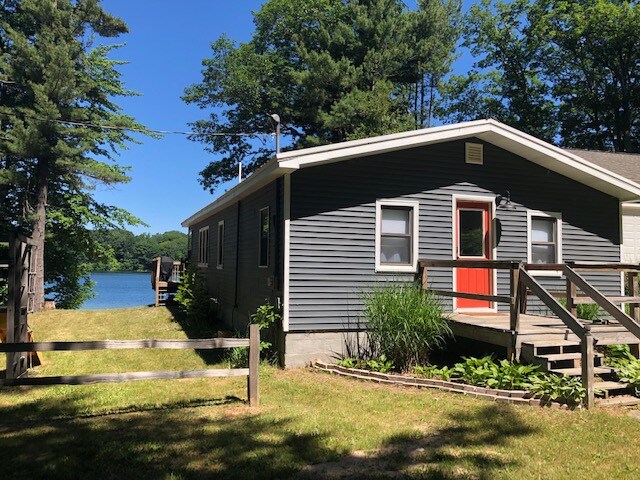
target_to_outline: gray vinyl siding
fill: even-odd
[[[281,294],[280,276],[282,252],[280,234],[282,230],[282,193],[277,181],[273,182],[236,203],[192,226],[193,236],[190,261],[196,266],[199,247],[198,229],[208,225],[210,230],[210,258],[208,267],[203,268],[210,296],[218,301],[219,317],[230,327],[242,330],[257,307],[267,301],[274,305]],[[270,224],[269,253],[269,266],[259,268],[259,250],[260,210],[269,206]],[[224,248],[224,260],[222,269],[216,269],[218,224],[223,219],[225,223]]]
[[[452,195],[494,195],[510,192],[516,211],[496,210],[496,219],[502,231],[497,247],[496,258],[527,260],[527,210],[562,212],[562,239],[563,261],[620,261],[619,203],[617,199],[553,172],[490,144],[471,139],[484,145],[484,165],[469,165],[464,162],[464,140],[384,154],[298,170],[291,175],[290,275],[289,330],[295,331],[357,329],[363,321],[361,292],[370,286],[391,280],[414,280],[413,274],[384,274],[375,272],[375,203],[377,199],[419,200],[419,258],[452,259]],[[611,273],[586,275],[603,293],[618,295],[620,291],[620,276]],[[453,281],[451,269],[429,269],[429,282],[433,288],[451,290]],[[551,290],[564,290],[564,281],[560,278],[540,277],[541,282]],[[498,294],[506,294],[509,290],[508,272],[499,272],[497,280]],[[532,300],[529,312],[540,310]]]

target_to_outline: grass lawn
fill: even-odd
[[[241,378],[155,381],[79,386],[5,388],[0,393],[0,478],[283,478],[296,475],[302,478],[398,478],[397,471],[404,478],[640,478],[639,436],[640,422],[623,411],[568,411],[504,405],[444,392],[408,389],[357,382],[309,370],[282,371],[266,366],[261,368],[261,407],[252,410],[244,403],[247,382]],[[74,340],[143,338],[186,338],[185,329],[193,336],[204,333],[180,326],[166,309],[140,308],[123,310],[84,312],[57,311],[31,316],[36,340]],[[199,369],[216,362],[193,351],[151,350],[89,352],[48,352],[36,374],[49,375],[164,369]]]

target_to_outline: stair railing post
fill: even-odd
[[[588,409],[592,408],[595,404],[594,384],[595,380],[594,375],[594,359],[595,349],[594,338],[591,332],[591,325],[586,324],[584,327],[585,332],[581,340],[581,350],[582,356],[581,360],[582,376],[582,384],[586,391],[586,395],[584,401],[584,406]]]
[[[511,262],[510,275],[510,329],[512,337],[510,346],[508,349],[507,356],[508,360],[512,362],[516,360],[519,356],[518,347],[517,349],[519,327],[520,323],[521,299],[520,276],[520,272],[521,262]]]
[[[259,405],[259,367],[260,345],[260,327],[256,324],[251,324],[249,328],[249,373],[247,381],[248,395],[249,403],[251,407],[255,407]]]
[[[575,302],[576,297],[577,293],[576,285],[566,276],[566,309],[575,317],[577,317],[577,306]],[[568,262],[567,261],[567,265],[571,267],[573,265]]]
[[[629,296],[634,297],[638,297],[639,288],[638,283],[638,271],[631,271],[626,273],[626,291]],[[636,322],[640,321],[640,310],[637,303],[629,303],[629,316],[635,320]]]

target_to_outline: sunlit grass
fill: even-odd
[[[255,410],[245,405],[246,385],[245,379],[218,379],[151,381],[116,384],[5,389],[0,394],[0,478],[64,477],[69,478],[212,478],[281,478],[296,474],[309,478],[384,478],[400,470],[409,478],[636,478],[640,473],[636,442],[640,436],[640,422],[619,411],[568,411],[506,406],[459,395],[435,391],[420,391],[358,382],[308,370],[281,371],[264,365],[261,369],[261,406]],[[145,308],[98,312],[53,312],[32,317],[37,340],[187,338],[182,328],[165,309]],[[49,375],[142,370],[211,368],[197,352],[160,350],[114,351],[47,353],[36,375]]]

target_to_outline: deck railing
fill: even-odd
[[[594,366],[595,340],[591,331],[591,325],[580,321],[577,317],[577,304],[596,303],[636,337],[640,339],[638,279],[640,264],[567,262],[562,264],[530,264],[515,260],[435,260],[423,259],[418,262],[421,269],[420,276],[422,289],[441,296],[489,301],[509,304],[510,328],[512,339],[507,354],[510,360],[515,359],[517,350],[517,339],[520,327],[520,315],[527,312],[527,296],[529,292],[541,300],[580,340],[581,346],[582,381],[587,393],[584,405],[589,408],[594,405]],[[496,270],[508,270],[510,277],[510,295],[482,294],[434,289],[429,288],[428,271],[429,267],[470,268]],[[623,272],[626,279],[626,287],[631,295],[616,297],[606,297],[582,277],[577,271]],[[566,291],[550,293],[528,272],[541,270],[562,272],[566,280]],[[630,316],[614,304],[614,303],[630,304]],[[558,302],[557,297],[565,297],[568,302],[566,307]],[[579,288],[583,295],[576,294]]]

